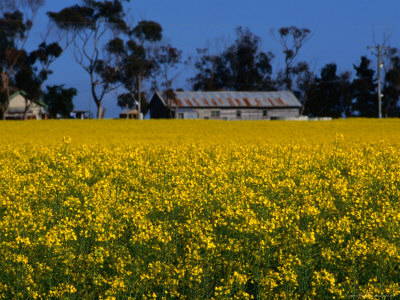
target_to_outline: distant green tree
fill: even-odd
[[[65,118],[69,117],[74,108],[73,99],[77,94],[77,90],[74,88],[64,88],[64,85],[56,85],[52,86],[47,86],[47,91],[44,93],[43,98],[44,103],[47,105],[49,114],[53,119],[59,116],[59,115]]]
[[[156,60],[150,55],[150,51],[145,45],[159,41],[162,37],[162,29],[161,25],[153,21],[144,21],[140,22],[128,32],[128,40],[126,41],[118,37],[113,39],[108,42],[106,47],[107,51],[114,61],[113,63],[116,67],[118,71],[118,80],[126,90],[126,93],[123,93],[118,96],[118,104],[120,107],[135,108],[137,107],[140,112],[145,113],[147,105],[146,99],[142,89],[142,81],[148,79],[154,73],[158,66]]]
[[[400,56],[395,56],[391,58],[391,62],[389,70],[385,74],[385,82],[383,90],[383,111],[385,117],[400,117],[400,109],[398,104],[400,97]]]
[[[274,90],[271,77],[272,69],[270,62],[274,58],[271,52],[266,53],[261,50],[261,45],[260,38],[252,33],[249,29],[240,27],[236,29],[237,38],[234,43],[228,47],[219,55],[210,55],[206,49],[198,49],[199,58],[195,65],[197,73],[194,77],[190,79],[194,90],[217,90],[221,89],[243,91]]]
[[[23,94],[26,101],[25,102],[24,119],[26,119],[28,110],[32,103],[39,102],[42,94],[42,86],[52,72],[50,69],[51,64],[64,52],[58,43],[47,44],[44,42],[39,45],[37,50],[33,51],[28,55],[25,54],[21,56],[21,62],[15,77],[15,84],[17,89],[24,92]]]
[[[355,109],[361,117],[378,117],[378,99],[376,91],[377,84],[374,78],[374,70],[370,68],[371,61],[366,57],[362,55],[361,60],[359,65],[353,65],[356,72],[356,76],[352,83],[352,88],[354,93],[355,101]]]
[[[272,73],[272,68],[270,62],[273,57],[272,53],[266,53],[260,50],[261,42],[259,37],[251,33],[249,29],[240,27],[236,30],[237,38],[233,45],[227,48],[223,55],[223,60],[228,67],[229,73],[228,79],[232,90],[246,90],[250,91],[259,90],[267,90],[271,88],[272,81],[269,75]]]
[[[102,101],[105,95],[118,87],[119,71],[115,66],[111,64],[111,60],[102,50],[106,40],[110,38],[110,34],[127,33],[128,28],[124,20],[125,15],[123,6],[123,2],[128,2],[129,0],[98,1],[90,0],[85,0],[82,5],[76,5],[65,8],[58,12],[48,12],[51,21],[55,23],[58,28],[68,34],[72,34],[74,39],[74,48],[75,60],[84,70],[89,75],[91,88],[91,93],[94,101],[97,107],[97,118],[102,118],[104,113],[102,105]],[[141,34],[146,34],[146,31]]]
[[[212,91],[216,91],[227,88],[227,86],[231,86],[230,80],[228,73],[228,69],[221,55],[210,54],[209,49],[197,49],[197,60],[194,65],[197,72],[194,77],[190,78],[189,80],[191,83],[194,90]]]
[[[351,72],[348,71],[341,74],[340,74],[338,79],[340,88],[341,100],[343,107],[343,113],[345,117],[350,117],[354,116],[354,94],[352,86],[351,77]]]
[[[343,95],[343,90],[350,86],[349,75],[347,72],[340,75],[337,74],[337,64],[331,63],[322,68],[320,76],[316,78],[311,89],[309,100],[306,105],[305,114],[315,117],[328,117],[339,118],[345,115],[348,98]]]
[[[127,108],[132,109],[137,107],[137,103],[136,99],[134,95],[127,93],[122,94],[118,95],[117,100],[117,105],[121,108]]]

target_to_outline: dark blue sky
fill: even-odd
[[[312,33],[312,37],[301,50],[297,60],[307,60],[318,74],[324,64],[335,62],[338,66],[339,71],[352,70],[352,65],[358,63],[361,55],[366,55],[375,62],[375,58],[366,47],[383,42],[385,36],[392,47],[400,48],[400,0],[386,0],[382,1],[372,0],[281,0],[275,1],[257,0],[130,0],[128,17],[135,22],[145,19],[159,22],[164,30],[163,35],[165,41],[183,50],[185,56],[194,55],[196,48],[211,47],[215,52],[234,41],[235,37],[234,29],[240,26],[247,27],[262,39],[263,50],[274,52],[275,58],[272,62],[274,72],[278,70],[284,65],[279,44],[271,35],[271,30],[293,25],[310,29]],[[90,94],[89,78],[74,61],[69,51],[52,66],[55,72],[47,84],[64,84],[68,87],[75,86],[80,93],[75,100],[75,108],[94,110],[95,106]],[[45,6],[41,8],[31,38],[30,45],[37,45],[47,23],[46,11],[56,11],[79,2],[71,0],[47,0]],[[111,94],[105,99],[104,104],[107,110],[106,117],[117,117],[120,110],[116,105],[115,95]],[[183,80],[179,80],[175,86],[190,90],[190,85]],[[192,74],[193,68],[186,67],[180,77],[187,78]]]

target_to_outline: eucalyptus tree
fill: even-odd
[[[37,12],[44,2],[43,0],[2,0],[0,4],[0,13],[3,15],[0,18],[0,110],[1,118],[5,119],[9,104],[11,94],[16,90],[13,86],[18,68],[21,64],[23,59],[26,55],[25,46],[28,39]]]
[[[48,108],[49,115],[54,118],[60,115],[65,118],[69,117],[71,112],[74,108],[73,99],[77,94],[77,90],[74,88],[65,88],[64,85],[54,85],[52,86],[47,86],[47,91],[44,92],[43,99]]]
[[[324,66],[320,72],[320,76],[316,77],[311,86],[309,92],[308,100],[305,106],[305,114],[314,117],[327,117],[340,118],[351,112],[351,108],[347,107],[351,104],[352,95],[349,89],[351,84],[350,79],[350,73],[346,72],[338,74],[337,71],[337,64],[331,63]]]
[[[103,100],[106,94],[114,90],[118,87],[119,72],[117,67],[110,64],[110,59],[107,54],[103,49],[112,36],[118,34],[127,33],[128,27],[124,19],[125,15],[123,2],[129,2],[129,0],[98,1],[90,0],[83,0],[80,5],[76,5],[65,8],[58,12],[48,12],[49,17],[56,25],[59,29],[67,34],[71,34],[73,38],[75,60],[89,76],[90,80],[91,94],[97,108],[97,118],[102,118],[104,114],[104,110],[102,106]]]
[[[50,68],[51,64],[62,54],[63,50],[57,42],[46,44],[46,42],[42,42],[37,49],[28,54],[23,55],[21,58],[21,62],[15,77],[15,87],[19,90],[24,92],[22,94],[25,99],[24,119],[26,119],[29,108],[33,103],[39,103],[42,95],[42,86],[52,72]]]
[[[182,62],[182,51],[169,44],[167,45],[161,45],[154,48],[151,54],[153,60],[155,64],[155,70],[152,76],[153,79],[152,84],[152,90],[159,90],[160,88],[165,91],[172,89],[172,85],[174,80],[180,74],[177,71],[177,69]],[[176,74],[172,74],[173,71]]]
[[[283,49],[285,66],[283,71],[278,74],[277,83],[287,89],[293,91],[293,76],[297,75],[301,64],[304,64],[304,62],[299,63],[296,67],[295,61],[301,49],[304,45],[311,37],[311,31],[306,28],[299,28],[295,26],[291,26],[289,27],[283,27],[278,30],[279,38],[277,38],[279,42]],[[274,37],[275,35],[274,31],[273,33]]]
[[[272,72],[272,68],[270,63],[273,58],[272,53],[262,51],[261,46],[261,39],[247,28],[238,27],[236,30],[237,37],[233,44],[225,50],[222,56],[224,62],[228,67],[228,80],[227,85],[230,89],[237,90],[245,90],[249,91],[268,90],[273,89],[272,84],[272,80],[270,76]]]
[[[189,80],[192,85],[192,87],[195,91],[199,90],[206,91],[215,91],[220,90],[225,88],[228,83],[228,70],[223,60],[222,55],[214,54],[210,53],[209,49],[205,48],[201,49],[196,49],[197,55],[194,65],[197,73],[191,78]]]
[[[118,37],[109,41],[106,47],[107,51],[113,59],[113,62],[118,71],[118,80],[127,91],[118,95],[118,106],[132,108],[137,106],[140,113],[144,112],[143,108],[146,104],[146,100],[142,88],[142,81],[149,79],[158,66],[156,58],[152,57],[149,50],[146,46],[161,40],[162,36],[162,29],[161,25],[153,21],[142,20],[138,24],[128,31],[128,37],[126,41]]]
[[[296,81],[296,88],[293,92],[302,104],[300,111],[300,115],[303,115],[310,96],[314,87],[315,75],[313,71],[310,68],[309,64],[305,62],[301,62],[296,65],[296,72],[297,76]]]
[[[190,80],[195,90],[217,90],[222,89],[242,91],[274,90],[271,77],[272,69],[270,62],[273,58],[272,53],[262,51],[260,38],[252,33],[249,29],[240,27],[236,29],[237,37],[233,44],[229,46],[219,55],[210,55],[207,49],[198,49],[199,59],[195,62],[195,66],[197,73]]]

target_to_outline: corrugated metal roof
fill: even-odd
[[[179,92],[175,92],[177,105],[180,107],[194,108],[195,107],[301,107],[301,104],[291,91],[258,92],[232,92],[228,91],[214,92]],[[159,96],[162,100],[162,93],[158,93]]]
[[[129,109],[125,110],[119,114],[137,114],[138,112],[138,110],[134,109],[133,110]]]

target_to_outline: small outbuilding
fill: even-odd
[[[93,119],[93,113],[91,111],[87,110],[74,110],[70,113],[70,117],[73,119]]]
[[[202,119],[239,120],[266,120],[292,118],[298,118],[301,107],[301,104],[292,92],[288,91],[260,92],[234,92],[230,91],[206,92],[180,92],[176,91],[174,97],[169,98],[162,92],[156,92],[153,96],[149,104],[150,114],[150,118]]]
[[[135,110],[126,110],[121,113],[120,113],[119,117],[121,118],[119,119],[137,119],[139,118],[139,114],[138,110],[134,109]]]

